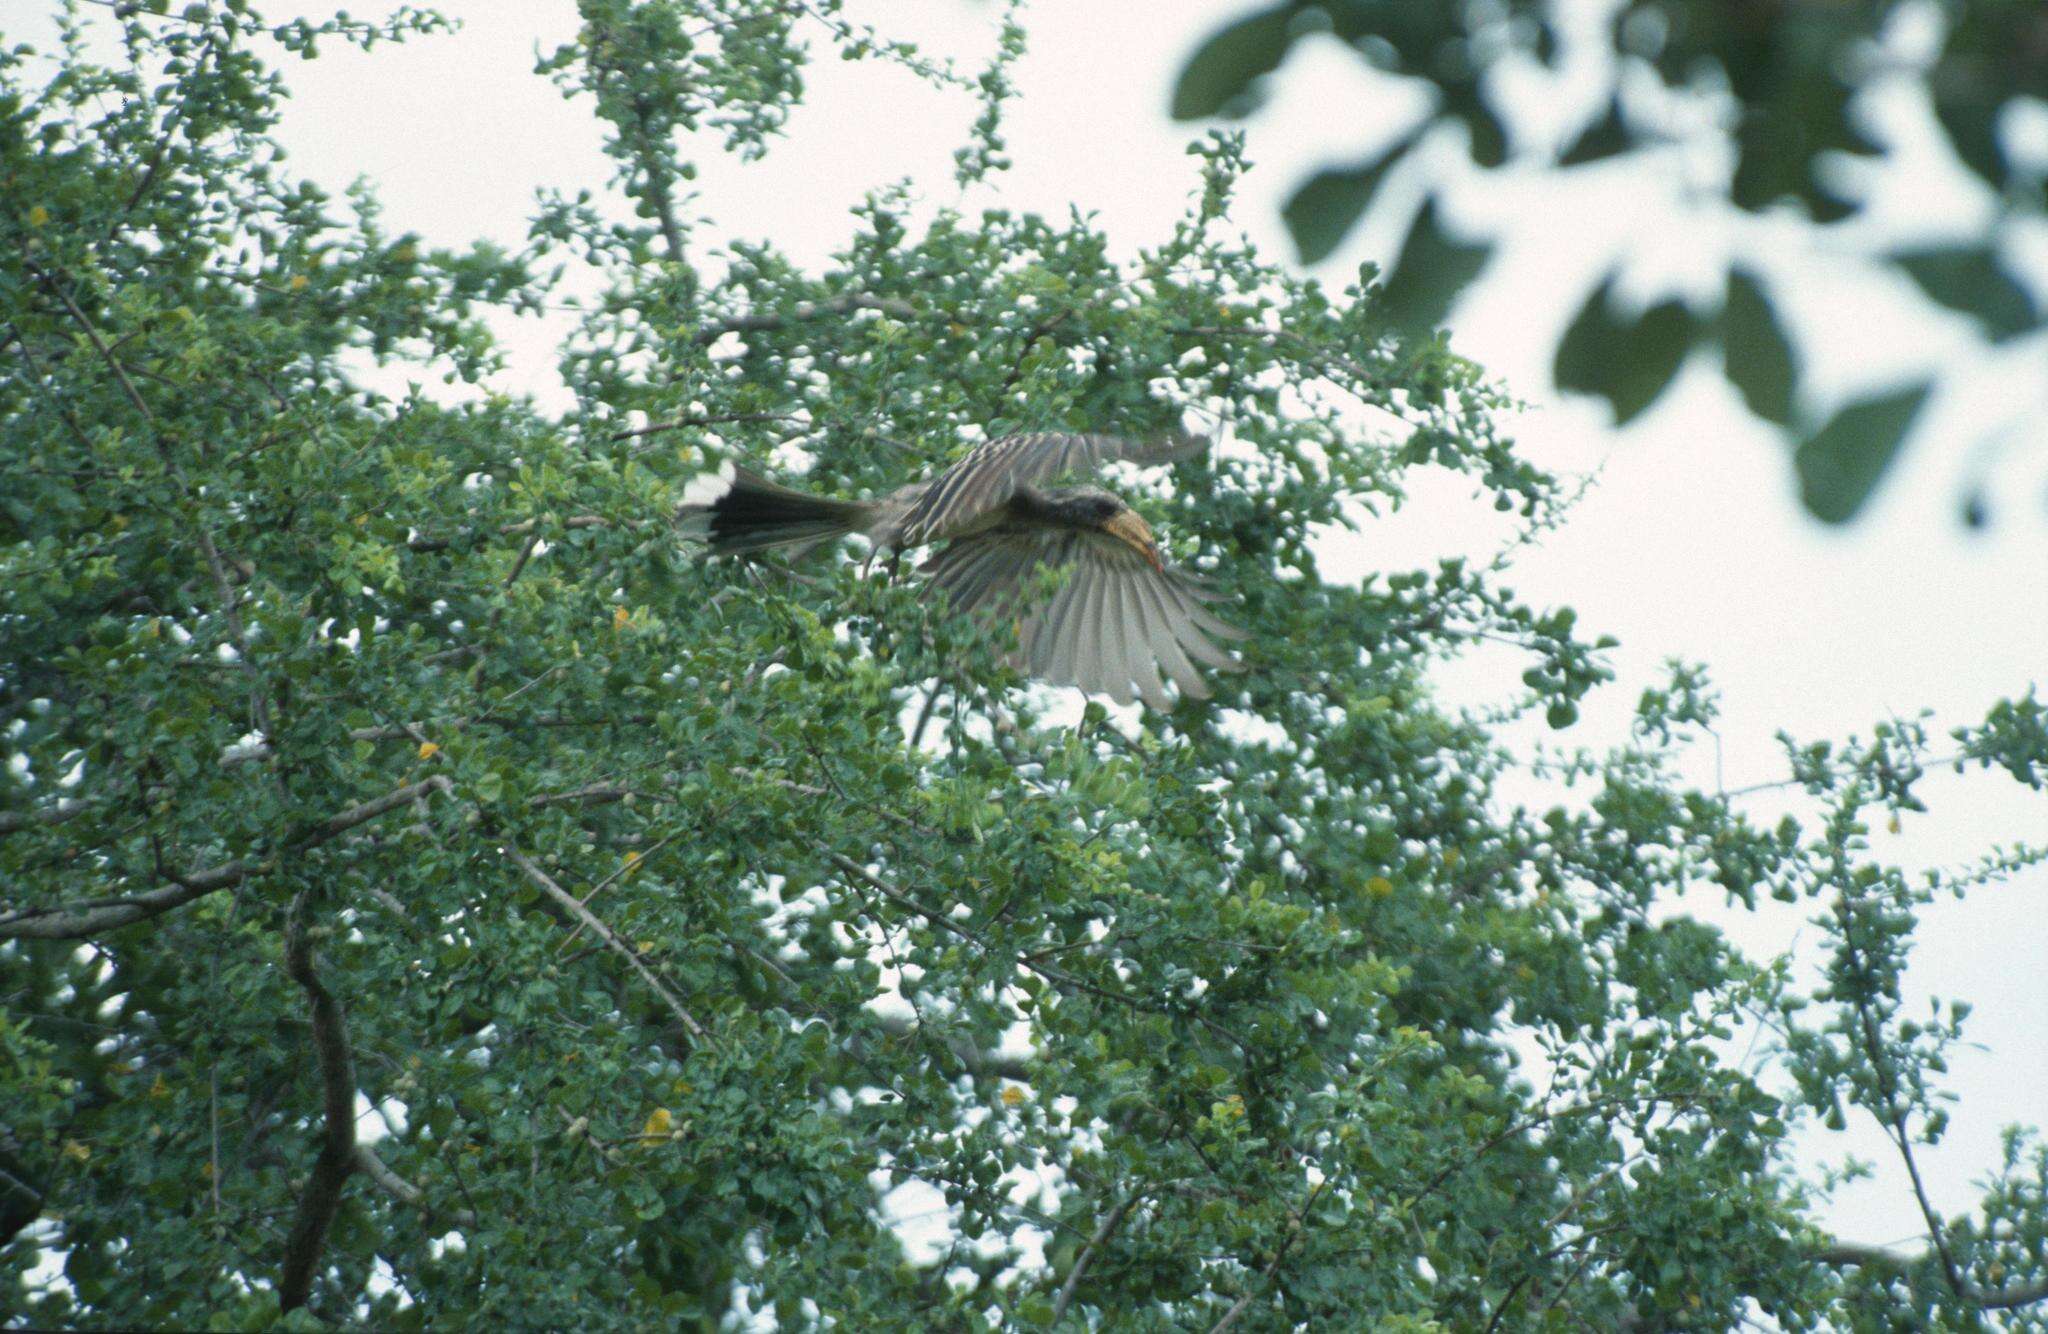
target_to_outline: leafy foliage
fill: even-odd
[[[2048,95],[2048,11],[2025,0],[1956,0],[1933,7],[1893,0],[1835,4],[1728,4],[1713,0],[1633,0],[1611,7],[1590,46],[1569,5],[1540,0],[1481,5],[1399,5],[1370,0],[1265,0],[1200,43],[1181,72],[1171,112],[1182,119],[1250,113],[1297,42],[1333,36],[1379,73],[1427,81],[1436,95],[1435,109],[1367,163],[1318,171],[1297,188],[1282,214],[1306,263],[1329,256],[1366,213],[1381,177],[1405,161],[1442,163],[1414,150],[1439,139],[1462,139],[1473,167],[1567,171],[1628,156],[1645,164],[1687,145],[1687,120],[1710,120],[1729,152],[1726,178],[1696,194],[1750,214],[1789,209],[1808,223],[1812,249],[1908,277],[1935,306],[1971,315],[1993,342],[2041,336],[2048,299],[2012,269],[2024,233],[2040,225],[2044,163],[2020,149],[2014,113]],[[1816,326],[1790,341],[1765,289],[1743,275],[1750,258],[1737,245],[1716,261],[1728,270],[1725,371],[1750,408],[1794,443],[1807,510],[1828,523],[1855,516],[1897,452],[1892,415],[1846,408],[1823,419],[1797,393],[1801,349],[1841,338],[1840,327]],[[1861,219],[1863,195],[1844,184],[1843,160],[1890,161],[1895,147],[1869,133],[1865,103],[1905,77],[1923,94],[1956,155],[1987,190],[1980,228],[1896,251],[1840,225]],[[1618,424],[1637,416],[1670,383],[1698,322],[1673,298],[1639,320],[1601,315],[1626,256],[1600,282],[1557,349],[1556,385],[1608,398]],[[1577,99],[1589,68],[1600,86],[1589,115],[1566,141],[1551,143],[1543,128],[1558,99]],[[1434,280],[1449,298],[1478,275],[1495,242],[1485,236],[1464,243],[1477,261],[1445,266]],[[1875,468],[1806,466],[1814,452],[1872,462]],[[1516,102],[1508,87],[1528,89],[1537,70],[1546,106]],[[1456,176],[1440,166],[1417,165],[1433,175],[1432,209]],[[1901,30],[1937,25],[1925,53]],[[1559,201],[1545,222],[1571,227],[1571,204]]]
[[[1260,262],[1227,225],[1242,145],[1210,138],[1189,216],[1130,264],[1087,224],[994,212],[915,219],[898,193],[872,197],[831,269],[807,274],[768,246],[694,258],[678,131],[712,126],[740,153],[767,148],[812,40],[954,76],[819,9],[801,39],[784,8],[585,0],[582,37],[544,63],[603,117],[634,220],[611,221],[587,198],[548,200],[529,255],[434,251],[381,229],[373,204],[287,177],[267,135],[283,85],[253,52],[404,35],[344,22],[269,28],[243,4],[116,19],[125,61],[104,68],[74,40],[47,79],[10,54],[0,110],[0,437],[0,977],[0,1292],[34,1325],[707,1326],[751,1310],[793,1325],[1345,1325],[1370,1310],[1392,1327],[1723,1325],[1759,1308],[1791,1328],[1888,1322],[1899,1303],[1938,1324],[2043,1299],[2043,1155],[2023,1133],[1975,1216],[1932,1221],[1939,1248],[1922,1257],[1838,1247],[1817,1230],[1786,1137],[1804,1113],[1876,1115],[1910,1147],[1941,1132],[1940,1062],[1965,1013],[1917,1026],[1897,1012],[1917,904],[2033,865],[2031,848],[1919,883],[1869,858],[1864,820],[1917,806],[1930,743],[1923,723],[1885,724],[1868,743],[1787,747],[1821,820],[1764,827],[1674,774],[1714,707],[1697,669],[1644,696],[1629,745],[1532,761],[1509,744],[1523,720],[1570,728],[1613,646],[1503,587],[1509,556],[1337,583],[1315,567],[1313,530],[1399,505],[1415,469],[1457,471],[1536,536],[1562,519],[1560,491],[1499,433],[1485,380],[1435,341],[1405,339],[1380,293],[1333,293]],[[805,455],[816,487],[875,490],[1017,425],[1158,431],[1195,409],[1228,419],[1233,447],[1132,487],[1176,551],[1235,598],[1253,669],[1170,713],[1052,726],[986,636],[844,558],[805,565],[708,565],[677,546],[668,519],[687,484],[722,458]],[[562,355],[576,405],[560,417],[483,393],[381,395],[366,369],[396,363],[471,385],[494,361],[478,315],[549,299],[533,267],[573,254],[608,284]],[[1669,902],[1704,885],[1814,902],[1831,944],[1826,988],[1807,996]],[[2048,719],[2033,696],[2000,704],[1939,761],[2048,782]],[[1431,669],[1483,641],[1524,658],[1526,692],[1488,713],[1438,700]],[[943,1196],[950,1228],[936,1255],[908,1249],[882,1192],[913,1181]],[[982,77],[975,171],[994,170],[1013,26]],[[1736,1056],[1734,1026],[1761,1012],[1784,1031],[1772,1080]]]

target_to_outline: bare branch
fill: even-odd
[[[535,531],[539,523],[538,519],[528,519],[491,528],[484,527],[467,530],[453,537],[437,538],[416,535],[407,541],[406,546],[411,551],[425,553],[447,550],[460,544],[480,542],[494,536],[525,536]],[[560,521],[560,527],[570,531],[612,527],[612,520],[600,515],[585,514],[571,516]]]
[[[721,424],[800,420],[800,413],[748,412],[692,415],[650,424],[644,427],[620,430],[605,438],[608,443],[619,443],[677,430]]]
[[[705,1030],[688,1013],[677,998],[635,951],[573,895],[567,892],[515,846],[507,842],[503,849],[506,857],[549,897],[589,928],[611,949],[625,960],[659,996],[690,1035],[699,1042],[706,1038]]]
[[[0,837],[33,825],[49,826],[65,822],[87,810],[87,803],[74,799],[62,799],[52,805],[34,808],[27,811],[0,811]]]
[[[1128,1196],[1116,1205],[1104,1219],[1079,1253],[1055,1300],[1050,1324],[1056,1326],[1069,1308],[1089,1264],[1098,1248],[1108,1240],[1143,1193],[1139,1192]]]
[[[473,1227],[477,1218],[472,1210],[465,1209],[446,1211],[438,1210],[428,1201],[420,1188],[401,1176],[383,1162],[370,1145],[359,1143],[355,1146],[356,1166],[387,1194],[401,1203],[416,1207],[430,1214],[443,1216],[460,1227]]]
[[[310,1002],[315,1056],[322,1081],[324,1140],[289,1234],[279,1282],[279,1301],[284,1312],[306,1304],[328,1229],[339,1206],[346,1180],[359,1164],[355,1134],[355,1072],[342,1007],[322,985],[315,970],[313,956],[297,918],[299,905],[295,905],[294,919],[285,934],[285,965],[288,973],[306,993]]]
[[[204,896],[241,883],[276,866],[277,856],[255,861],[243,859],[185,874],[163,873],[172,884],[137,895],[48,907],[33,907],[0,914],[0,938],[80,939],[157,916]],[[435,776],[346,809],[287,840],[284,852],[299,852],[324,843],[347,831],[407,805],[429,791],[450,791],[451,785],[445,777]]]

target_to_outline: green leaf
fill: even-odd
[[[1796,384],[1795,351],[1766,294],[1753,275],[1738,266],[1728,272],[1726,302],[1720,319],[1725,374],[1754,414],[1781,425],[1790,423]]]
[[[1292,43],[1291,23],[1296,6],[1284,3],[1228,24],[1210,35],[1196,50],[1182,69],[1171,97],[1170,114],[1174,119],[1184,120],[1239,113],[1232,105],[1248,98],[1254,80],[1278,67]]]
[[[1826,523],[1842,523],[1856,515],[1896,456],[1930,388],[1924,383],[1894,393],[1860,400],[1840,410],[1822,429],[1796,446],[1794,464],[1800,479],[1802,498],[1809,512]]]
[[[1437,221],[1435,198],[1424,203],[1380,292],[1381,309],[1392,326],[1415,334],[1430,331],[1441,325],[1456,295],[1480,272],[1491,253],[1491,244],[1463,242],[1446,233]]]
[[[1991,246],[1977,245],[1922,250],[1899,255],[1893,259],[1930,299],[1947,308],[1974,316],[1993,339],[2002,340],[2035,329],[2040,317],[2028,293],[2007,274]]]
[[[1303,264],[1314,264],[1332,253],[1364,213],[1386,172],[1403,156],[1412,141],[1404,141],[1382,155],[1349,168],[1325,168],[1305,181],[1283,208],[1283,218],[1297,246]]]
[[[1613,275],[1608,275],[1573,319],[1559,345],[1554,362],[1554,378],[1559,388],[1574,392],[1599,394],[1613,405],[1617,427],[1635,418],[1664,392],[1702,332],[1705,324],[1678,297],[1662,301],[1631,320],[1617,314],[1612,302]]]

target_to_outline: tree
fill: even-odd
[[[1189,119],[1243,115],[1258,104],[1264,81],[1302,41],[1330,35],[1382,76],[1423,82],[1432,105],[1356,161],[1334,164],[1298,185],[1283,212],[1304,261],[1328,257],[1366,214],[1388,174],[1411,159],[1429,191],[1387,280],[1405,322],[1421,329],[1441,322],[1455,294],[1483,270],[1497,236],[1467,238],[1445,229],[1443,197],[1459,187],[1485,192],[1497,168],[1573,180],[1623,159],[1653,176],[1689,161],[1686,216],[1701,221],[1697,245],[1724,280],[1711,298],[1664,292],[1645,302],[1624,294],[1632,258],[1625,247],[1570,321],[1555,350],[1556,387],[1607,398],[1620,425],[1653,405],[1694,352],[1718,352],[1727,378],[1750,411],[1785,434],[1808,512],[1832,524],[1854,518],[1894,462],[1932,392],[1969,393],[1955,367],[1930,366],[1912,382],[1870,386],[1849,402],[1814,402],[1800,375],[1813,350],[1851,343],[1866,332],[1835,322],[1786,320],[1773,291],[1801,286],[1798,265],[1779,262],[1788,218],[1804,224],[1790,253],[1911,281],[1929,311],[1968,315],[1992,346],[2040,341],[2048,295],[2024,255],[2039,230],[2048,164],[2022,124],[2048,94],[2048,10],[2007,0],[1721,3],[1717,0],[1631,0],[1606,6],[1592,24],[1580,7],[1540,0],[1488,5],[1396,5],[1367,0],[1270,0],[1215,31],[1192,53],[1178,78],[1172,114]],[[1879,98],[1908,88],[1978,185],[1967,220],[1911,233],[1862,217],[1874,176],[1910,171],[1918,160],[1873,114]],[[1979,456],[2034,439],[2032,407],[1995,421],[1974,449]],[[1553,190],[1535,227],[1575,226],[1571,194]],[[1983,523],[1989,504],[1973,483],[1963,502],[1966,522]],[[1582,112],[1570,134],[1547,129],[1559,104]],[[1724,162],[1712,184],[1697,184],[1701,151]]]
[[[0,569],[0,996],[6,1122],[0,1144],[0,1292],[32,1324],[649,1325],[771,1311],[784,1323],[1292,1328],[1375,1316],[1390,1327],[1723,1326],[1758,1310],[1787,1325],[1970,1324],[2048,1301],[2048,1154],[2023,1130],[1971,1217],[1935,1217],[1924,1253],[1849,1247],[1824,1233],[1786,1138],[1802,1117],[1877,1117],[1907,1160],[1945,1124],[1939,1075],[1967,1007],[1911,1019],[1899,1007],[1918,905],[2040,862],[2032,847],[1919,880],[1872,859],[1866,825],[1919,804],[1937,766],[2048,783],[2048,720],[2031,692],[1936,744],[1922,719],[1786,752],[1816,818],[1766,827],[1676,770],[1715,715],[1697,668],[1642,696],[1631,741],[1611,753],[1531,751],[1522,722],[1570,728],[1610,645],[1503,587],[1514,551],[1346,584],[1320,577],[1310,529],[1397,504],[1414,469],[1455,469],[1536,537],[1563,518],[1564,492],[1499,434],[1485,378],[1435,341],[1399,337],[1383,288],[1330,292],[1259,260],[1228,223],[1240,143],[1207,138],[1187,219],[1130,265],[1082,218],[912,216],[900,193],[876,194],[829,272],[805,273],[766,246],[711,251],[678,188],[693,128],[758,153],[798,95],[809,45],[895,60],[984,100],[962,175],[997,170],[1015,24],[972,78],[813,6],[584,0],[581,38],[542,64],[606,120],[628,221],[579,196],[546,203],[528,255],[438,252],[383,229],[367,194],[338,198],[286,174],[268,132],[284,84],[259,53],[404,37],[436,20],[267,24],[244,3],[116,15],[121,60],[96,64],[80,19],[49,78],[17,51],[4,64]],[[669,516],[711,463],[800,441],[813,487],[875,490],[1017,425],[1162,431],[1196,411],[1228,420],[1236,447],[1135,484],[1178,559],[1202,567],[1254,635],[1249,670],[1171,711],[1052,725],[986,635],[841,555],[800,566],[705,564],[675,541]],[[578,402],[559,417],[488,394],[381,396],[364,370],[383,361],[472,381],[493,359],[480,316],[550,299],[537,267],[569,254],[606,278],[563,359]],[[1829,942],[1825,983],[1807,993],[1669,903],[1697,885],[1811,902]],[[1431,693],[1431,668],[1484,642],[1526,658],[1525,693],[1494,712],[1455,709]],[[881,1192],[914,1181],[943,1194],[953,1226],[935,1258],[909,1252]],[[1749,1015],[1778,1034],[1763,1071],[1729,1042]],[[1533,808],[1506,795],[1533,779],[1559,796]]]

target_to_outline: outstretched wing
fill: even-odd
[[[900,522],[893,544],[904,547],[919,546],[958,531],[1005,505],[1019,487],[1042,484],[1066,475],[1089,475],[1105,463],[1118,460],[1155,464],[1189,456],[1207,448],[1207,439],[1177,435],[1145,439],[1090,434],[1032,433],[997,437],[978,446],[923,488],[913,499]]]
[[[1011,664],[1029,677],[1107,695],[1123,704],[1139,696],[1154,708],[1169,708],[1168,679],[1186,696],[1206,699],[1210,693],[1195,664],[1236,671],[1243,665],[1211,640],[1248,637],[1206,609],[1221,598],[1181,572],[1156,570],[1126,543],[1089,530],[1053,530],[1006,525],[950,541],[921,566],[933,589],[943,594],[954,608],[990,622],[1018,621],[1020,639]],[[1034,606],[1026,598],[1041,568],[1071,568],[1071,574],[1057,591]]]

